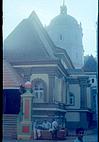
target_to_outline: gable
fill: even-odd
[[[38,61],[38,60],[42,61],[47,60],[61,60],[61,62],[65,68],[65,69],[70,68],[74,68],[74,67],[71,60],[70,59],[66,51],[61,48],[55,46],[54,44],[40,22],[40,21],[35,13],[36,12],[32,12],[32,13],[28,18],[23,20],[15,29],[6,39],[4,42],[4,58],[8,60],[10,63],[21,62],[29,62],[27,63],[34,61]]]
[[[34,16],[32,15],[33,20],[31,22],[31,16],[27,19],[23,20],[15,29],[5,40],[4,43],[4,58],[9,59],[7,60],[11,62],[18,61],[27,61],[38,60],[46,59],[44,60],[55,58],[53,51],[48,45],[46,39],[44,42],[44,36],[40,34],[43,32],[39,32],[40,28],[39,27],[43,25],[39,25],[36,21]]]

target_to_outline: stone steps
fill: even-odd
[[[4,114],[3,117],[3,139],[16,139],[17,137],[17,116],[19,115],[15,115],[11,114],[12,115],[8,114]]]

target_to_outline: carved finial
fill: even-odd
[[[32,94],[32,85],[30,81],[27,81],[24,86],[26,91],[27,92],[31,92]]]
[[[65,6],[65,0],[63,0],[63,6]]]
[[[67,8],[65,4],[65,0],[63,0],[63,4],[60,8],[60,13],[63,14],[67,14]]]
[[[28,89],[32,88],[32,85],[30,81],[27,81],[24,86],[25,86],[26,89]]]

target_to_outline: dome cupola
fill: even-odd
[[[56,46],[61,48],[65,49],[71,60],[76,68],[80,68],[82,67],[84,63],[83,49],[82,36],[83,38],[82,29],[81,23],[78,23],[76,19],[72,16],[68,14],[67,13],[67,8],[65,4],[65,0],[63,0],[63,3],[61,7],[60,5],[60,14],[53,18],[50,23],[46,28],[47,31],[50,37]]]

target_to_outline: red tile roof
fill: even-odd
[[[20,86],[22,84],[23,84],[24,81],[23,80],[20,76],[16,71],[7,61],[3,60],[3,88],[11,87],[15,87],[16,88]]]

